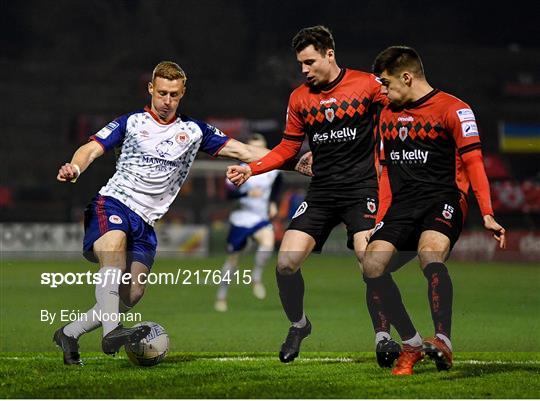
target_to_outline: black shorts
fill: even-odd
[[[451,250],[457,241],[462,230],[467,208],[466,198],[460,193],[449,193],[436,196],[416,197],[400,201],[393,201],[381,222],[377,226],[369,241],[382,240],[392,243],[398,251],[416,251],[421,234],[425,231],[432,230],[442,233],[450,239]]]
[[[296,211],[287,230],[296,230],[304,232],[314,238],[316,242],[313,252],[320,252],[323,246],[334,227],[340,223],[344,223],[346,227],[348,236],[347,247],[354,250],[354,235],[358,232],[368,230],[374,227],[375,220],[378,203],[375,193],[348,198],[342,196],[339,198],[329,196],[319,197],[315,194],[308,193],[306,198]]]

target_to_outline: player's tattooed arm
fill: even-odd
[[[314,175],[312,169],[313,158],[312,153],[311,151],[308,151],[299,158],[294,168],[294,170],[302,174],[311,177],[315,176]]]

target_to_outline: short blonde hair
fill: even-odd
[[[159,77],[170,80],[176,80],[181,79],[185,85],[187,80],[187,76],[181,67],[177,63],[170,61],[161,61],[154,69],[152,75],[152,82],[154,82],[156,77]]]

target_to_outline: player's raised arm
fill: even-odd
[[[239,166],[237,165],[229,166],[227,172],[227,178],[236,185],[241,185],[252,175],[258,175],[282,167],[289,161],[295,158],[301,148],[303,139],[290,139],[284,135],[282,141],[275,147],[260,158],[253,160],[246,166]],[[302,172],[298,168],[297,171]]]
[[[91,141],[77,149],[73,156],[71,161],[61,166],[57,176],[57,180],[63,182],[74,182],[88,167],[94,160],[104,154],[104,149],[97,141]]]
[[[258,160],[262,158],[271,151],[264,147],[247,144],[236,140],[231,138],[220,150],[217,155],[219,156],[232,158],[248,163]]]

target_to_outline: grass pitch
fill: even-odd
[[[66,286],[50,288],[39,283],[41,272],[95,271],[95,266],[78,261],[2,261],[0,280],[0,397],[5,398],[540,398],[540,315],[540,270],[533,264],[462,263],[448,262],[455,289],[453,335],[456,363],[450,372],[438,372],[429,360],[419,363],[412,377],[394,377],[376,365],[372,330],[364,299],[364,285],[352,255],[338,256],[312,255],[303,269],[306,286],[305,308],[313,324],[313,334],[303,342],[301,357],[291,364],[281,364],[277,359],[277,351],[286,333],[288,325],[281,309],[271,267],[264,273],[269,297],[263,301],[255,299],[247,285],[232,285],[229,294],[229,313],[219,313],[212,310],[216,285],[149,285],[146,295],[134,311],[140,312],[144,320],[156,321],[166,328],[171,340],[171,352],[162,364],[151,368],[132,366],[123,352],[114,359],[99,353],[100,329],[81,338],[81,352],[86,364],[83,368],[63,366],[60,352],[51,342],[53,331],[65,323],[56,321],[52,324],[40,321],[40,311],[65,309],[85,311],[92,306],[93,286]],[[433,335],[426,293],[426,281],[413,261],[395,274],[406,305],[421,335]],[[224,258],[217,256],[200,260],[158,260],[153,271],[173,272],[179,269],[219,269]],[[252,260],[246,257],[240,266],[249,267]]]

